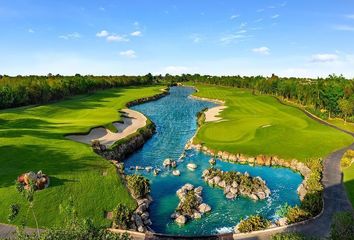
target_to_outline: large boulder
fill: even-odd
[[[198,210],[200,213],[204,213],[209,212],[211,211],[211,207],[207,204],[205,203],[203,203],[198,206]]]
[[[180,225],[184,225],[185,224],[187,220],[185,216],[183,215],[179,215],[181,216],[178,216],[175,220],[176,223]]]

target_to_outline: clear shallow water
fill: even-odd
[[[129,157],[125,162],[127,174],[140,173],[150,180],[152,190],[151,194],[154,200],[150,208],[150,217],[153,223],[152,227],[156,232],[180,235],[206,235],[220,233],[231,232],[240,219],[249,215],[259,213],[269,218],[274,218],[277,208],[286,203],[290,205],[298,204],[299,200],[296,190],[302,180],[300,175],[286,168],[254,167],[248,165],[234,164],[218,161],[216,167],[226,171],[233,170],[247,172],[252,176],[260,176],[265,180],[271,191],[271,196],[265,200],[255,202],[246,198],[240,197],[234,200],[227,200],[221,189],[209,187],[201,178],[202,171],[210,166],[208,161],[211,157],[199,152],[192,150],[186,151],[186,156],[178,164],[177,169],[181,171],[181,177],[173,176],[171,171],[162,167],[163,159],[170,158],[177,160],[184,151],[184,147],[188,140],[194,135],[197,128],[196,119],[196,114],[206,107],[214,107],[214,103],[196,100],[187,97],[195,91],[186,87],[172,87],[169,95],[156,101],[146,103],[132,107],[132,109],[139,111],[147,116],[156,124],[157,132],[141,149]],[[190,183],[196,186],[203,186],[203,201],[212,207],[212,212],[198,220],[190,221],[184,226],[180,228],[170,217],[179,202],[175,192],[186,183]],[[163,170],[158,176],[153,176],[152,172],[129,170],[131,166],[139,165],[145,167],[150,166]],[[199,167],[194,171],[188,170],[186,166],[190,162],[196,163]]]

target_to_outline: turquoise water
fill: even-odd
[[[200,152],[190,150],[186,152],[186,156],[178,164],[177,169],[181,171],[181,177],[173,176],[170,170],[162,168],[163,159],[170,158],[177,160],[184,151],[184,146],[195,133],[197,128],[196,121],[196,114],[206,107],[212,107],[216,104],[192,99],[187,97],[195,91],[191,88],[183,87],[171,87],[170,95],[156,101],[146,103],[132,107],[132,109],[139,111],[147,116],[156,124],[157,132],[141,149],[129,157],[125,162],[126,174],[139,173],[145,176],[150,180],[152,190],[151,194],[154,200],[150,208],[150,216],[153,223],[152,228],[156,232],[169,234],[184,235],[204,235],[231,232],[240,219],[249,215],[259,213],[271,219],[275,217],[276,209],[286,203],[290,205],[298,204],[299,200],[296,190],[302,180],[299,174],[285,168],[255,167],[218,161],[216,167],[226,170],[236,170],[242,172],[247,172],[252,176],[260,176],[265,180],[271,191],[271,196],[265,200],[255,202],[246,198],[240,197],[234,200],[227,200],[221,189],[212,188],[205,184],[201,177],[202,171],[210,166],[208,162],[210,157]],[[179,202],[175,192],[186,183],[190,183],[196,186],[203,186],[203,201],[212,207],[212,211],[201,219],[188,222],[185,226],[179,227],[170,217]],[[131,166],[135,167],[136,165],[145,167],[150,166],[163,170],[158,176],[154,176],[151,172],[130,170]],[[186,165],[191,162],[196,163],[199,167],[193,172],[187,169]]]

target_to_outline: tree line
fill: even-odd
[[[173,76],[169,74],[154,76],[150,73],[144,76],[96,76],[88,75],[84,76],[77,74],[74,76],[65,76],[48,74],[47,76],[19,76],[13,77],[0,75],[0,109],[22,106],[33,104],[40,104],[62,99],[69,96],[88,93],[103,89],[135,85],[149,85],[158,83],[171,84],[178,82],[187,82],[218,85],[252,89],[254,93],[269,94],[276,96],[284,100],[288,100],[303,106],[308,110],[323,118],[332,117],[341,117],[347,120],[354,121],[354,80],[347,79],[342,76],[330,75],[326,78],[308,79],[310,78],[283,78],[273,75],[269,77],[261,76],[214,76],[194,74],[184,74],[180,76]]]

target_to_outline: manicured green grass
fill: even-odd
[[[254,96],[250,90],[239,89],[228,87],[221,87],[205,85],[198,85],[196,86],[200,91],[195,94],[196,96],[225,100],[228,107],[221,114],[224,121],[203,124],[196,136],[195,141],[203,143],[211,149],[227,151],[233,153],[240,153],[252,156],[255,156],[259,154],[274,155],[287,159],[296,159],[304,161],[311,158],[323,157],[333,151],[341,148],[350,144],[354,139],[350,136],[332,128],[323,125],[309,118],[299,109],[281,104],[274,98],[270,96]]]
[[[354,207],[354,164],[351,165],[351,166],[347,168],[343,171],[344,177],[344,184],[349,198],[351,202],[353,207]]]
[[[64,134],[87,132],[93,127],[109,124],[120,119],[117,110],[123,108],[127,102],[139,98],[153,95],[159,93],[160,86],[151,87],[133,87],[101,91],[91,95],[80,96],[48,105],[25,107],[0,111],[0,222],[6,222],[10,204],[23,202],[23,198],[15,191],[14,182],[18,175],[31,170],[36,171],[41,170],[50,176],[51,184],[49,188],[36,193],[35,200],[35,210],[41,227],[46,227],[63,222],[63,216],[59,214],[59,205],[72,197],[74,201],[79,214],[84,217],[89,217],[98,225],[110,223],[103,216],[105,210],[111,210],[119,203],[127,204],[131,208],[135,208],[135,203],[117,175],[114,167],[108,161],[93,153],[90,146],[75,142],[64,138]],[[16,223],[19,223],[26,210],[24,206],[21,215]],[[30,216],[29,225],[34,227],[34,220]]]
[[[328,122],[342,129],[352,132],[354,132],[354,123],[349,122],[345,123],[343,119],[342,119],[334,118],[336,119],[331,119],[325,120]]]

